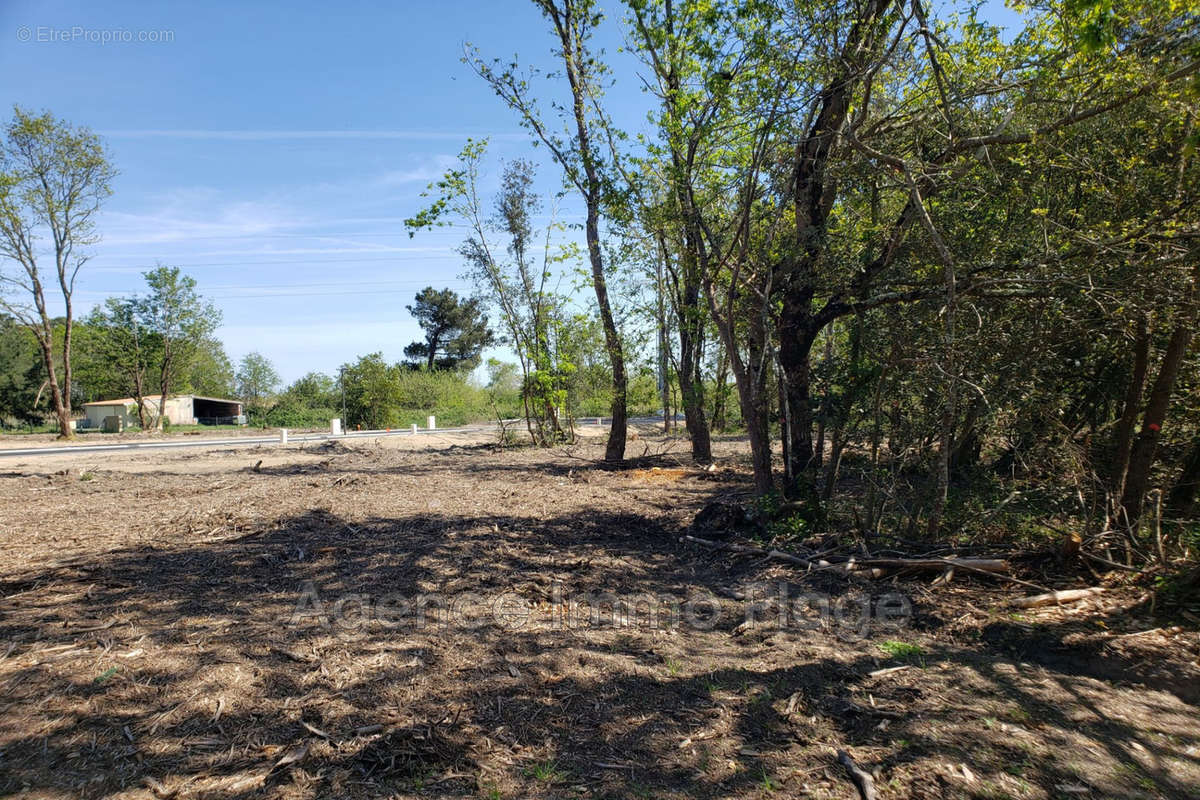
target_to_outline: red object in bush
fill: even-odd
[[[1151,423],[1148,425],[1148,429],[1156,433],[1160,431],[1161,427],[1158,423]]]

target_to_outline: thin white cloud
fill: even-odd
[[[384,173],[377,179],[377,183],[384,186],[393,186],[414,183],[428,183],[442,178],[448,170],[456,164],[458,159],[454,156],[446,154],[439,154],[421,165],[408,169],[392,170]]]

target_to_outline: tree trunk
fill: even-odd
[[[710,430],[704,407],[704,394],[698,354],[698,345],[691,331],[686,331],[681,319],[679,332],[680,344],[680,352],[678,378],[686,428],[690,437],[693,460],[698,463],[707,464],[712,462]]]
[[[951,451],[950,468],[952,473],[975,465],[978,461],[981,449],[981,441],[978,428],[980,417],[986,405],[984,400],[981,396],[977,396],[968,409],[960,433]]]
[[[718,304],[711,284],[705,283],[705,295],[714,321],[718,329],[734,378],[751,449],[751,457],[756,491],[760,496],[775,490],[769,427],[768,405],[766,391],[766,369],[756,368],[753,357],[748,365],[737,346],[734,321],[718,312]]]
[[[588,203],[586,234],[589,256],[591,261],[593,282],[605,338],[606,347],[612,370],[612,388],[613,394],[611,408],[612,422],[605,452],[605,461],[618,462],[624,459],[627,435],[627,381],[621,340],[617,330],[609,301],[606,280],[604,273],[598,228],[598,199],[591,199]]]
[[[565,3],[561,11],[553,8],[547,9],[553,16],[562,47],[561,52],[572,94],[572,106],[579,157],[583,170],[583,182],[579,187],[586,203],[585,235],[593,282],[612,372],[612,423],[605,451],[605,461],[618,462],[624,459],[627,436],[627,381],[622,343],[616,326],[609,299],[599,232],[600,203],[603,189],[592,148],[586,112],[586,80],[582,62],[584,55],[577,47],[576,35],[578,30],[572,5]]]
[[[1132,443],[1134,427],[1140,406],[1149,365],[1150,335],[1147,316],[1143,315],[1139,319],[1134,344],[1134,360],[1132,372],[1125,393],[1122,412],[1116,431],[1116,443],[1110,470],[1111,487],[1114,495],[1118,497],[1123,494]]]
[[[170,376],[173,358],[171,351],[169,338],[164,337],[163,344],[163,357],[160,369],[160,402],[156,417],[155,428],[162,431],[166,415],[166,406],[170,385]]]
[[[133,373],[134,397],[137,407],[139,426],[143,432],[146,428],[146,420],[144,374],[140,367],[135,366]]]
[[[680,346],[678,377],[685,422],[690,437],[693,461],[707,465],[712,462],[710,430],[704,407],[705,400],[701,363],[703,358],[705,317],[701,308],[701,288],[698,266],[699,256],[695,250],[697,243],[689,241],[690,237],[685,233],[683,240],[684,252],[681,261],[682,277],[672,281],[672,297],[678,322],[678,335]]]
[[[775,489],[769,431],[769,418],[765,388],[759,392],[748,386],[744,389],[741,381],[738,387],[751,450],[751,454],[756,490],[759,495],[765,495]]]
[[[68,405],[64,403],[62,391],[57,379],[55,360],[51,341],[46,341],[39,335],[39,342],[42,351],[43,361],[48,377],[46,382],[49,388],[51,404],[59,425],[59,438],[68,439],[73,436],[70,426],[70,410]]]
[[[1122,524],[1130,531],[1136,530],[1139,521],[1160,434],[1167,412],[1172,391],[1192,334],[1190,319],[1178,324],[1172,332],[1158,375],[1153,384],[1139,433],[1131,448],[1124,489],[1121,499]]]
[[[713,427],[719,431],[724,430],[728,427],[727,409],[728,379],[728,358],[723,344],[718,355],[714,387],[714,398],[711,418]]]
[[[810,499],[815,496],[813,417],[811,405],[811,351],[819,331],[818,326],[806,309],[796,309],[794,295],[789,294],[785,299],[779,326],[779,360],[782,370],[781,378],[789,414],[786,474],[790,475],[789,484],[784,490],[789,497]]]
[[[824,467],[824,455],[828,420],[830,413],[832,384],[830,367],[833,357],[833,328],[826,328],[824,338],[824,348],[822,368],[827,377],[821,393],[820,411],[818,415],[816,441],[813,463],[815,472],[819,472]]]
[[[821,496],[823,501],[828,502],[832,499],[840,467],[840,463],[846,442],[846,437],[841,426],[837,426],[833,432],[831,453],[826,474],[825,485]]]
[[[657,362],[660,398],[663,415],[664,435],[669,434],[671,429],[671,395],[669,375],[668,335],[669,337],[664,290],[664,274],[665,262],[668,256],[665,244],[660,235],[659,240],[659,258],[656,262],[656,291],[657,355]]]
[[[59,413],[60,427],[60,437],[69,439],[75,437],[70,425],[72,413],[71,400],[72,370],[71,359],[71,352],[73,329],[73,311],[72,294],[65,282],[61,281],[65,308],[64,321],[64,331],[62,349],[62,357],[63,379],[60,394],[62,408]]]
[[[688,214],[682,237],[679,268],[671,274],[671,299],[678,322],[678,335],[680,346],[678,377],[682,404],[694,462],[707,464],[712,462],[710,429],[704,406],[704,390],[701,369],[704,344],[705,316],[702,310],[701,281],[701,267],[705,261],[702,241],[693,218]],[[675,197],[686,214],[691,207],[689,194],[679,185],[675,184]],[[660,235],[659,242],[662,264],[666,265],[667,251],[665,239]],[[677,168],[683,168],[684,163],[677,154],[672,154]]]

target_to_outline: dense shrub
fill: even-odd
[[[307,407],[294,398],[285,396],[261,416],[261,423],[273,427],[300,428],[323,428],[328,426],[331,419],[341,416],[341,411],[326,407]],[[253,421],[258,422],[258,418]]]

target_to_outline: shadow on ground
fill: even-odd
[[[842,746],[876,774],[886,797],[1196,797],[1200,762],[1196,696],[1162,676],[1150,680],[1096,651],[1068,659],[1052,652],[1053,632],[1034,642],[997,623],[966,641],[938,629],[848,631],[791,616],[781,626],[771,605],[753,619],[727,589],[753,579],[763,565],[686,550],[672,520],[639,510],[626,513],[575,507],[542,518],[524,513],[408,513],[351,520],[320,509],[292,516],[260,532],[105,552],[4,580],[0,636],[12,645],[1,664],[0,793],[7,795],[270,797],[480,796],[503,797],[676,797],[852,796],[853,789],[831,755]],[[882,589],[824,576],[818,582],[790,581],[788,594],[820,588],[832,603]],[[472,467],[507,481],[518,468],[493,463]],[[915,643],[900,660],[880,644],[899,638]],[[550,474],[568,480],[576,468],[568,462]]]

